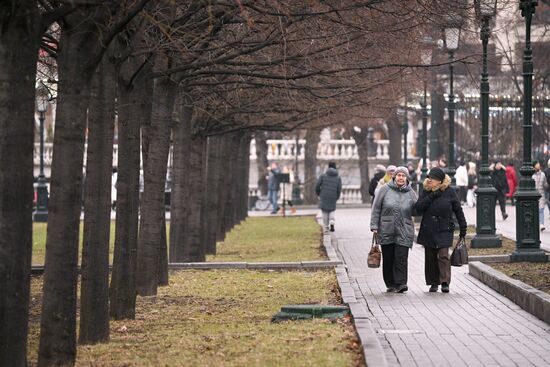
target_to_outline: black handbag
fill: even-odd
[[[450,260],[451,260],[451,265],[459,267],[465,264],[468,264],[468,249],[464,238],[461,238],[453,250]]]

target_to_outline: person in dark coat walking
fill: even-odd
[[[368,192],[371,197],[372,201],[370,202],[374,202],[375,195],[375,191],[377,187],[380,180],[385,176],[386,172],[386,168],[382,165],[377,165],[375,168],[375,173],[369,184]]]
[[[278,194],[280,186],[278,175],[280,171],[276,163],[272,163],[271,167],[267,167],[269,172],[267,177],[268,185],[268,200],[270,201],[272,208],[271,214],[276,214],[279,208],[278,205]]]
[[[395,292],[402,293],[407,291],[408,253],[413,244],[414,236],[414,225],[412,219],[413,209],[417,199],[417,195],[410,185],[408,168],[401,166],[396,168],[395,175],[390,182],[382,187],[377,194],[372,210],[370,228],[374,235],[379,237],[382,250],[382,258],[383,276],[388,292]]]
[[[315,191],[320,200],[319,206],[322,212],[325,229],[334,232],[335,228],[335,217],[334,213],[336,209],[336,203],[340,197],[342,188],[342,182],[337,170],[335,162],[329,162],[327,171],[319,177],[315,187]]]
[[[502,215],[504,221],[508,216],[506,212],[506,195],[509,190],[508,182],[507,181],[505,168],[500,161],[495,163],[494,169],[491,175],[494,187],[497,191],[496,199],[498,202]]]
[[[429,292],[436,292],[441,283],[441,291],[448,294],[451,278],[451,267],[449,249],[453,244],[454,226],[453,214],[456,215],[460,229],[460,238],[465,238],[467,225],[460,201],[454,189],[450,187],[451,179],[441,168],[435,167],[430,170],[427,178],[422,185],[424,189],[415,206],[416,212],[422,215],[422,219],[416,243],[423,245],[425,249],[425,274],[426,284],[430,286]]]

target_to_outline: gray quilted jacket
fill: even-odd
[[[414,238],[414,226],[412,218],[413,214],[413,207],[417,200],[417,195],[408,184],[400,188],[393,180],[381,188],[379,193],[376,195],[372,210],[370,227],[372,231],[377,229],[381,245],[392,244],[396,244],[408,247],[412,247]]]

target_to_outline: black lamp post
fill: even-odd
[[[458,16],[453,16],[449,18],[447,26],[444,30],[445,37],[444,38],[444,45],[449,54],[449,93],[447,106],[449,118],[449,145],[448,174],[452,180],[451,187],[456,187],[455,172],[455,123],[454,119],[455,107],[453,86],[454,78],[454,54],[458,47],[460,38],[461,26],[461,18]]]
[[[408,161],[408,157],[407,153],[408,146],[407,137],[409,129],[407,117],[407,101],[405,98],[404,113],[404,119],[402,128],[403,138],[403,161],[405,166],[407,165]]]
[[[37,183],[37,201],[36,210],[33,215],[33,220],[36,222],[47,222],[48,214],[48,189],[47,189],[44,171],[44,128],[45,112],[46,112],[49,99],[49,94],[45,87],[42,86],[37,88],[36,93],[36,108],[39,113],[40,129],[40,170]]]
[[[476,213],[476,234],[471,242],[471,246],[475,248],[501,247],[502,243],[500,237],[495,234],[495,207],[497,190],[493,186],[489,169],[489,159],[488,157],[489,147],[489,86],[487,64],[487,48],[490,35],[490,20],[496,13],[497,0],[475,0],[475,8],[477,17],[481,24],[480,37],[482,41],[483,49],[483,55],[481,79],[480,92],[481,98],[480,102],[482,130],[481,165],[479,172],[479,185],[476,191],[477,196]]]
[[[533,61],[530,35],[532,17],[538,4],[538,0],[520,0],[521,15],[525,18],[526,32],[523,67],[523,85],[524,89],[523,98],[523,162],[520,171],[521,176],[519,182],[518,190],[515,196],[517,202],[516,207],[516,249],[511,256],[511,261],[530,261],[543,262],[547,261],[546,255],[540,248],[539,217],[538,204],[540,196],[535,189],[535,184],[532,176],[534,171],[531,163],[532,135],[532,93]]]
[[[423,187],[422,184],[426,178],[428,169],[427,164],[427,122],[428,118],[427,105],[427,85],[426,74],[425,72],[423,83],[423,99],[420,104],[422,109],[422,136],[421,140],[422,144],[422,164],[420,181],[419,186],[419,191]],[[431,37],[425,37],[422,39],[423,47],[421,53],[421,61],[424,66],[430,65],[432,61],[432,41]]]

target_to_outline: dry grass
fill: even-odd
[[[502,247],[498,248],[470,248],[468,252],[470,256],[489,255],[498,255],[511,254],[515,249],[516,245],[515,241],[510,239],[506,237],[502,237]]]
[[[111,321],[111,343],[78,347],[78,365],[83,366],[356,366],[362,365],[360,347],[349,319],[333,322],[324,320],[294,321],[279,323],[270,323],[271,316],[279,310],[282,305],[296,303],[336,304],[338,297],[334,272],[329,270],[310,272],[203,271],[188,271],[172,272],[169,286],[161,288],[156,298],[138,298],[136,320]],[[31,362],[36,362],[38,333],[41,278],[33,278],[29,355]]]
[[[513,278],[521,281],[550,294],[550,263],[532,263],[520,262],[518,263],[502,263],[490,264],[490,266]]]
[[[297,261],[318,260],[326,258],[321,251],[320,245],[321,229],[313,216],[304,217],[251,217],[231,231],[224,242],[218,244],[216,256],[208,256],[206,261],[242,261],[251,262],[274,261]]]

